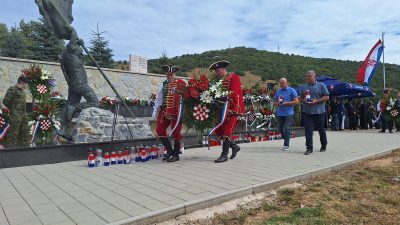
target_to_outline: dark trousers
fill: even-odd
[[[338,129],[339,131],[339,118],[338,114],[332,114],[331,121],[331,130],[337,131]]]
[[[368,125],[367,118],[364,114],[363,116],[358,117],[360,118],[360,129],[368,129]]]
[[[283,139],[284,139],[284,146],[289,146],[289,142],[291,135],[291,130],[293,118],[293,116],[277,116],[278,127]]]
[[[351,114],[349,114],[349,126],[350,130],[357,130],[357,118],[355,114],[353,113]]]
[[[327,138],[326,133],[324,127],[325,117],[325,113],[319,114],[306,114],[305,112],[304,117],[305,132],[306,140],[306,145],[307,149],[313,149],[313,136],[314,130],[317,130],[319,133],[321,145],[327,145]]]
[[[393,127],[393,121],[392,119],[388,120],[386,119],[384,115],[381,115],[380,120],[381,118],[381,124],[382,128],[381,131],[384,132],[385,132],[388,127],[389,131],[390,132],[391,132]]]

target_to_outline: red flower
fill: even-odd
[[[191,97],[189,92],[185,92],[184,95],[185,99],[189,99]]]
[[[54,97],[61,96],[60,92],[56,91],[54,91],[53,93],[52,91],[51,97]]]
[[[247,88],[244,88],[243,91],[242,91],[244,95],[248,94],[252,94],[252,90]]]
[[[36,106],[34,106],[33,109],[33,111],[37,112],[38,110],[39,112],[39,108]]]
[[[3,108],[2,111],[4,113],[9,113],[9,109],[7,108]]]
[[[197,86],[201,91],[203,91],[208,90],[209,86],[209,85],[208,81],[201,81],[203,82],[199,82]]]
[[[206,74],[202,74],[200,78],[202,80],[200,81],[208,82],[208,80],[206,76],[204,75]]]
[[[266,87],[262,87],[261,89],[261,93],[267,94],[268,92],[267,88]]]
[[[190,87],[191,86],[194,86],[199,82],[195,79],[189,79],[188,83]]]
[[[200,93],[197,91],[196,91],[194,87],[189,87],[189,91],[191,96],[192,97],[196,99],[200,97]]]

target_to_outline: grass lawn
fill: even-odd
[[[295,188],[283,188],[279,189],[274,197],[261,200],[257,206],[248,208],[243,207],[225,214],[221,214],[217,215],[211,219],[195,221],[189,224],[200,224],[204,225],[209,224],[222,224],[226,225],[243,224],[249,225],[258,224],[268,225],[277,224],[302,224],[306,225],[341,224],[373,224],[386,225],[400,224],[400,181],[395,181],[393,178],[400,176],[400,151],[398,150],[392,154],[379,158],[367,161],[336,171],[301,182]]]

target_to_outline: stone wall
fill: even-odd
[[[149,99],[151,94],[152,93],[156,93],[161,82],[165,79],[165,75],[145,73],[133,73],[128,71],[109,69],[104,69],[104,71],[121,96],[127,96],[137,98]],[[67,97],[67,89],[68,87],[65,80],[59,63],[46,62],[40,61],[20,59],[4,57],[0,57],[0,98],[3,98],[8,87],[15,84],[17,79],[24,68],[28,68],[32,64],[41,65],[46,70],[52,73],[56,80],[57,84],[54,90],[60,92],[65,97]],[[115,97],[114,93],[100,73],[95,67],[86,67],[86,71],[88,76],[90,86],[93,88],[99,99],[104,96],[110,96]],[[30,96],[27,101],[31,101]]]

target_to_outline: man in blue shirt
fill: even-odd
[[[324,127],[325,118],[326,114],[326,103],[329,99],[329,93],[325,85],[325,84],[316,81],[316,72],[311,70],[306,73],[306,83],[302,85],[301,92],[300,100],[302,104],[302,110],[304,117],[304,121],[306,141],[306,152],[303,154],[308,155],[313,153],[313,133],[315,128],[319,133],[320,137],[321,147],[320,151],[322,152],[326,151],[327,143],[327,138],[326,133]]]
[[[279,82],[281,88],[276,91],[274,98],[275,100],[274,105],[277,106],[276,117],[277,117],[278,127],[281,133],[284,140],[284,145],[281,149],[285,151],[289,150],[289,141],[291,134],[291,130],[293,118],[294,110],[294,105],[298,104],[298,95],[296,91],[292,88],[288,86],[287,79],[282,77]]]

